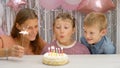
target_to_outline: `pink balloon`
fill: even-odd
[[[107,12],[107,11],[115,8],[115,6],[113,2],[111,1],[113,0],[82,0],[80,4],[79,5],[78,9],[79,11],[84,13],[87,14],[94,11],[95,12],[103,12],[103,13]]]
[[[16,11],[20,10],[21,6],[26,4],[25,0],[9,0],[8,4],[7,2],[7,6],[8,6],[14,10]]]
[[[62,7],[63,9],[70,10],[76,10],[78,6],[81,1],[82,0],[63,0]]]
[[[63,0],[40,0],[40,5],[44,8],[50,10],[55,9],[60,6],[62,2],[61,1]]]

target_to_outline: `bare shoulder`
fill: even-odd
[[[10,45],[14,43],[14,39],[10,36],[6,35],[1,35],[0,38],[0,48],[3,47],[7,47],[12,46]]]
[[[14,39],[10,36],[6,35],[1,35],[0,38],[3,40],[12,40]]]

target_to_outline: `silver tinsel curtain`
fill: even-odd
[[[28,5],[23,6],[24,9],[26,7],[34,9],[38,15],[39,19],[39,29],[40,35],[43,39],[49,43],[52,41],[53,37],[52,25],[53,21],[58,13],[65,12],[67,12],[74,16],[76,20],[76,31],[75,36],[74,38],[79,41],[80,41],[80,37],[81,37],[83,33],[82,28],[83,20],[85,16],[85,15],[81,13],[78,11],[67,11],[60,8],[53,10],[49,11],[45,9],[40,6],[39,0],[26,0],[27,4]],[[120,8],[120,0],[113,0],[113,1],[115,4],[116,5],[116,9],[114,10],[112,10],[107,13],[106,14],[106,15],[108,19],[108,31],[107,35],[113,42],[117,49],[116,50],[117,53],[120,53],[120,49],[119,49],[120,47],[119,42],[120,44],[119,39],[120,41],[120,36],[119,36],[120,34],[119,29],[120,31],[119,22],[120,20],[118,19],[120,16],[120,12],[119,14]],[[12,27],[13,26],[13,22],[16,14],[17,13],[10,8],[11,7],[6,6],[6,5],[8,1],[9,0],[1,0],[1,2],[4,7],[4,12],[5,10],[4,16],[2,20],[3,22],[2,26],[1,26],[3,30],[5,33],[5,34],[9,35]]]

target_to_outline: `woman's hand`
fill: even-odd
[[[8,49],[8,56],[15,57],[22,57],[24,54],[24,47],[17,45],[14,46]]]

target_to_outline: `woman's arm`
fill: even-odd
[[[7,55],[6,56],[7,52],[7,49],[3,48],[0,48],[0,57],[6,57]]]

